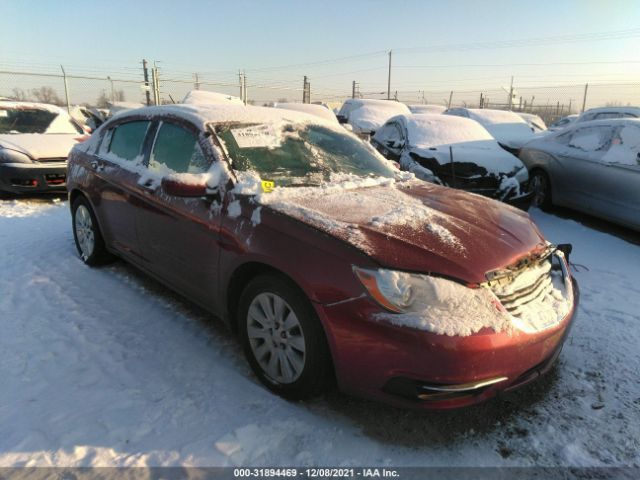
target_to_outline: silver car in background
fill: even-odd
[[[640,230],[640,119],[617,118],[576,123],[565,129],[531,141],[521,151],[520,158],[530,171],[530,189],[534,191],[533,204],[544,208],[556,205],[569,207],[636,230]]]

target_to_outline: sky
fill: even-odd
[[[357,81],[359,91],[366,96],[387,95],[388,51],[392,50],[391,90],[404,99],[442,103],[450,90],[457,91],[456,98],[484,91],[494,98],[505,96],[513,75],[515,92],[527,98],[537,93],[539,98],[556,86],[592,84],[591,95],[612,95],[611,89],[596,86],[600,83],[626,84],[616,92],[624,98],[640,89],[632,84],[640,73],[640,4],[637,0],[579,1],[560,0],[512,1],[364,1],[154,0],[93,2],[69,0],[65,1],[0,0],[3,22],[0,32],[0,71],[59,72],[62,64],[70,74],[140,80],[142,57],[158,63],[163,90],[177,94],[189,88],[196,71],[202,81],[213,83],[203,88],[238,94],[238,70],[246,71],[249,94],[259,100],[278,97],[299,100],[304,74],[310,78],[313,99],[350,96],[353,81]],[[0,95],[5,94],[11,82],[28,84],[34,79],[0,73]],[[71,86],[76,91],[92,91],[104,84],[88,80]],[[556,96],[579,97],[581,89],[557,88]],[[134,88],[140,87],[117,82],[116,87]]]

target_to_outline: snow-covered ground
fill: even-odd
[[[75,255],[67,203],[62,201],[0,200],[0,466],[229,465],[388,465],[392,466],[505,465],[640,466],[640,246],[571,221],[535,211],[531,214],[551,241],[574,243],[573,262],[587,266],[576,273],[582,292],[579,314],[557,369],[548,377],[520,391],[473,408],[451,412],[417,412],[396,409],[334,393],[308,403],[289,403],[267,392],[252,376],[232,335],[203,312],[121,262],[102,269],[89,269]]]

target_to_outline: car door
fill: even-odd
[[[160,184],[163,177],[179,174],[203,174],[208,171],[213,159],[213,153],[206,145],[206,140],[195,127],[185,122],[165,119],[159,125],[150,149],[143,200],[144,205],[139,211],[137,221],[148,269],[177,290],[206,306],[210,306],[217,281],[218,243],[220,209],[216,207],[214,198],[198,197],[194,198],[173,196],[164,191]]]
[[[405,143],[402,130],[397,122],[393,121],[385,124],[377,131],[372,139],[372,142],[375,147],[386,159],[398,161]]]
[[[125,256],[136,259],[141,256],[140,244],[136,229],[135,213],[142,190],[139,180],[144,158],[145,145],[153,128],[151,121],[135,119],[116,124],[105,133],[99,148],[90,164],[95,174],[95,190],[99,195],[97,211],[106,241],[115,249]]]
[[[615,128],[610,146],[600,159],[602,173],[597,180],[597,190],[593,193],[598,198],[594,206],[595,213],[603,217],[630,225],[640,225],[640,125],[630,122]]]
[[[556,189],[560,188],[564,190],[563,198],[568,205],[587,212],[593,212],[599,200],[599,178],[603,173],[604,166],[600,160],[609,147],[614,129],[608,125],[595,125],[577,128],[567,135],[567,145],[560,147],[556,156],[560,164],[553,181],[557,182]]]

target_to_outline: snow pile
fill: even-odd
[[[490,328],[497,332],[510,332],[514,329],[509,315],[497,309],[495,297],[489,289],[485,288],[472,289],[456,282],[435,277],[417,276],[399,272],[392,272],[399,277],[403,277],[403,283],[413,283],[412,288],[414,299],[415,311],[401,314],[383,313],[376,314],[377,318],[395,325],[433,332],[441,335],[458,336],[469,336],[485,328]]]
[[[611,140],[602,129],[592,128],[588,129],[578,130],[573,134],[569,143],[569,146],[575,148],[585,151],[595,151],[603,149],[606,144]]]
[[[38,216],[41,215],[51,209],[67,206],[57,198],[54,198],[51,202],[44,200],[45,201],[31,200],[26,201],[12,200],[0,200],[0,217],[10,218],[14,217],[18,218]]]
[[[323,105],[298,103],[275,103],[274,108],[284,109],[298,111],[312,115],[317,116],[333,123],[338,123],[337,118],[333,111]]]

